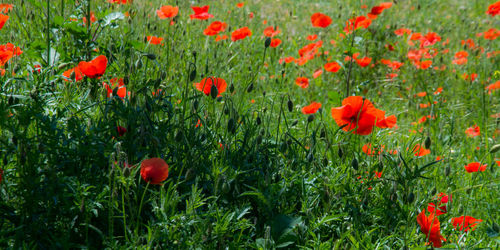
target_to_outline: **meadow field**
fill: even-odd
[[[478,248],[497,249],[500,245],[500,1],[494,0],[243,0],[191,1],[181,0],[0,0],[0,249],[415,249],[438,248],[467,249]]]

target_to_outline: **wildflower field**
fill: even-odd
[[[0,0],[0,249],[123,249],[331,249],[498,248],[500,244],[500,23],[500,2],[493,0],[339,0],[296,1],[292,0],[200,1],[176,0]]]

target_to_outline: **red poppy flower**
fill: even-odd
[[[329,62],[324,65],[325,70],[329,72],[333,72],[334,73],[339,71],[341,67],[337,62]]]
[[[179,9],[178,7],[174,7],[169,5],[165,6],[163,6],[158,10],[156,10],[157,16],[161,19],[172,18],[176,16],[177,16]]]
[[[498,37],[500,36],[500,30],[494,29],[496,28],[491,28],[485,32],[484,33],[483,35],[485,39],[490,40],[494,40]]]
[[[70,79],[71,80],[73,80],[72,78],[72,74],[74,74],[74,80],[76,82],[77,82],[83,79],[83,74],[79,68],[78,66],[77,66],[73,68],[65,71],[64,73],[63,71],[63,76]],[[63,80],[68,81],[70,80],[65,79]]]
[[[90,24],[95,23],[97,20],[95,16],[93,11],[91,11],[90,14]],[[87,24],[87,18],[85,17],[83,17],[82,20],[84,26],[88,25]]]
[[[478,223],[482,222],[482,220],[480,219],[476,219],[470,216],[462,216],[458,217],[452,218],[452,223],[455,229],[460,225],[459,229],[457,230],[462,231],[466,231],[464,232],[470,231],[468,230],[474,231]]]
[[[500,89],[500,80],[487,86],[485,89],[487,89],[490,94],[491,94],[492,91],[498,89]]]
[[[108,60],[107,60],[106,56],[102,55],[101,55],[88,62],[84,61],[81,61],[78,66],[82,73],[88,77],[91,78],[98,78],[102,76],[105,72],[107,65]]]
[[[211,36],[216,35],[221,32],[222,32],[227,28],[227,24],[223,22],[217,21],[213,21],[204,31],[204,35]]]
[[[222,41],[220,40],[225,40],[229,37],[226,35],[222,35],[224,36],[217,35],[216,39],[214,40],[217,42]]]
[[[474,127],[470,127],[465,130],[465,134],[466,133],[468,137],[475,137],[480,135],[480,127],[476,125],[472,126]]]
[[[363,135],[367,135],[371,133],[378,119],[384,119],[379,116],[380,114],[378,111],[370,101],[360,96],[352,96],[345,98],[342,102],[343,106],[331,109],[332,116],[335,120],[338,126],[348,125],[343,128],[344,131],[351,131],[357,129],[352,133]]]
[[[269,37],[273,37],[277,35],[281,32],[278,28],[277,26],[276,29],[272,26],[267,26],[269,27],[265,28],[263,32],[264,36]]]
[[[442,240],[446,240],[445,239],[440,233],[440,223],[438,219],[433,212],[429,214],[431,215],[427,216],[426,217],[425,209],[421,211],[421,212],[417,217],[417,222],[420,226],[420,228],[421,232],[425,234],[428,241],[428,242],[432,243],[434,247],[441,247],[442,245]]]
[[[435,213],[436,215],[437,216],[447,213],[447,208],[445,204],[449,202],[451,199],[451,195],[447,195],[443,193],[439,193],[436,198],[437,201],[438,199],[438,208],[436,211],[436,204],[433,203],[429,203],[427,209],[430,213]]]
[[[320,70],[316,70],[313,74],[313,78],[317,78],[317,77],[321,76],[321,75],[323,72],[323,70],[319,69]]]
[[[148,43],[155,45],[162,44],[160,43],[164,40],[163,39],[162,37],[151,36],[147,36],[147,39]]]
[[[193,19],[206,20],[214,17],[213,15],[208,13],[210,6],[208,5],[200,7],[194,6],[191,7],[195,14],[190,15],[190,18]]]
[[[108,3],[116,4],[120,5],[121,4],[126,4],[127,2],[127,0],[108,0]],[[130,3],[132,0],[129,0]]]
[[[4,25],[7,21],[9,18],[9,16],[1,14],[0,15],[0,30],[2,29]]]
[[[346,34],[350,34],[353,30],[360,28],[362,28],[366,29],[371,25],[372,21],[372,20],[364,16],[359,16],[354,19],[350,19],[346,22],[346,26],[344,27],[344,31]]]
[[[215,81],[215,87],[217,88],[218,92],[218,96],[222,96],[220,95],[225,92],[227,87],[227,84],[225,80],[221,78],[211,77],[207,77],[209,78],[204,78],[198,83],[194,83],[195,88],[202,92],[206,95],[209,96],[211,91],[212,85],[214,85],[214,79]]]
[[[107,83],[103,83],[103,85],[106,89],[107,91],[107,97],[110,98],[112,93],[115,88],[118,88],[116,94],[118,96],[121,98],[125,98],[127,94],[127,91],[122,78],[116,79],[118,78],[113,78],[110,80],[111,86],[111,88]]]
[[[332,19],[328,16],[322,13],[315,13],[311,16],[311,20],[313,27],[318,27],[325,28],[329,26],[332,22]]]
[[[271,47],[275,48],[280,45],[282,41],[280,40],[282,39],[276,38],[274,39],[272,39],[270,44],[270,48]]]
[[[305,114],[313,114],[317,112],[320,107],[321,109],[322,104],[317,102],[311,102],[311,104],[302,108],[302,113]]]
[[[398,36],[402,36],[406,34],[406,35],[410,35],[412,31],[409,29],[405,28],[401,28],[394,31],[394,33]]]
[[[369,14],[373,15],[374,16],[380,15],[383,11],[384,10],[389,8],[392,7],[392,2],[384,2],[377,6],[374,6],[371,10]]]
[[[302,88],[307,88],[309,85],[309,79],[305,77],[300,77],[296,78],[296,79],[295,83]]]
[[[369,156],[380,155],[382,153],[383,149],[384,148],[378,147],[373,147],[371,143],[366,143],[368,144],[364,144],[362,148],[362,151]]]
[[[419,157],[424,156],[430,154],[430,150],[428,149],[426,149],[419,144],[416,144],[413,148],[412,153],[414,153],[414,155]]]
[[[252,35],[252,34],[251,30],[247,27],[243,27],[241,28],[236,30],[232,32],[231,37],[232,42],[243,39]]]
[[[244,6],[244,2],[240,2],[239,4],[238,2],[236,6],[239,8],[242,8]]]
[[[127,131],[127,129],[121,126],[117,126],[117,133],[119,137],[123,136]]]
[[[356,59],[356,62],[359,66],[364,67],[368,66],[371,62],[372,59],[369,57],[364,57],[360,59]]]
[[[142,161],[141,166],[140,173],[143,180],[152,184],[159,184],[168,178],[168,170],[169,166],[168,165],[163,159],[159,158],[151,158]]]
[[[499,14],[500,14],[500,1],[499,1],[495,3],[494,3],[489,6],[487,12],[486,10],[486,14],[491,15],[493,17]]]
[[[441,41],[441,37],[434,32],[428,32],[426,35],[421,38],[421,45],[424,46],[430,46],[435,44],[436,42]]]
[[[482,165],[481,163],[477,162],[472,162],[465,166],[464,166],[467,172],[470,173],[481,171],[482,172],[486,170],[487,164]]]
[[[317,35],[315,33],[314,35],[310,35],[306,37],[307,40],[312,41],[316,40],[317,39]]]
[[[0,12],[4,11],[2,12],[6,14],[8,13],[11,8],[12,10],[13,5],[12,4],[8,4],[4,3],[2,4],[0,4]]]
[[[6,64],[13,56],[17,56],[22,54],[24,52],[18,47],[17,47],[10,43],[6,43],[8,44],[0,45],[0,67]]]

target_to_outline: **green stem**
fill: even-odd
[[[150,182],[147,182],[147,184],[142,195],[140,203],[138,212],[136,220],[136,235],[138,234],[139,226],[140,225],[139,222],[140,217],[142,208],[143,200],[146,192],[149,186]]]

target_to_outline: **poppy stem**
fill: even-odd
[[[47,24],[46,28],[47,44],[47,61],[47,65],[50,66],[50,46],[51,48],[50,41],[50,0],[48,0],[46,1],[47,5]]]
[[[141,199],[137,216],[136,221],[136,235],[138,235],[139,227],[140,226],[139,221],[141,213],[142,207],[143,202],[145,194],[149,186],[150,182],[151,181],[148,181],[143,193]]]
[[[346,81],[346,90],[345,97],[346,99],[349,95],[350,91],[350,80],[352,69],[353,59],[354,61],[353,56],[351,52],[350,55],[349,68]],[[350,53],[354,45],[354,43],[355,33],[356,29],[353,29],[351,43],[349,49]]]

